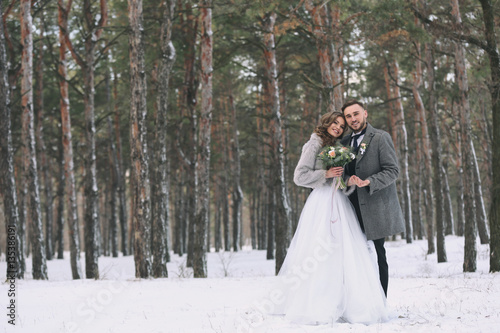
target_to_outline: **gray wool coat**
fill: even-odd
[[[365,135],[360,145],[361,148],[365,143],[365,150],[359,149],[356,159],[356,175],[363,180],[370,180],[370,186],[360,188],[356,187],[366,236],[368,240],[378,239],[401,233],[405,231],[404,219],[399,202],[397,194],[396,183],[399,173],[399,167],[396,152],[391,137],[387,132],[373,128],[369,123]],[[346,146],[350,144],[351,134],[342,139],[341,143]],[[346,168],[344,177],[347,179],[351,176]]]

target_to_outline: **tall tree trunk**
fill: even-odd
[[[312,31],[314,35],[318,52],[318,58],[322,80],[323,88],[323,93],[328,103],[327,106],[327,112],[335,111],[335,106],[333,77],[331,65],[332,62],[330,58],[329,49],[329,44],[328,31],[325,31],[329,26],[327,14],[327,5],[322,2],[316,3],[312,0],[307,0],[306,5],[306,9],[312,13],[313,23]]]
[[[65,169],[65,158],[64,153],[63,140],[59,140],[59,155],[60,159],[59,172],[59,180],[57,194],[58,198],[57,211],[57,219],[56,223],[57,229],[55,235],[55,247],[57,244],[57,259],[64,259],[64,241],[65,207],[64,203],[65,199],[65,188],[66,184]],[[62,132],[62,125],[61,128],[61,138],[63,137]]]
[[[104,223],[100,226],[99,231],[100,236],[99,243],[100,244],[99,248],[100,250],[99,255],[110,256],[111,242],[111,231],[114,226],[116,229],[116,220],[114,223],[112,220],[112,205],[114,204],[111,199],[112,195],[113,180],[106,179],[104,183],[105,183],[101,190],[100,201],[100,215],[101,219]],[[112,168],[111,154],[111,150],[108,148],[108,166]],[[114,173],[111,170],[111,174]],[[115,176],[111,175],[111,178]]]
[[[257,205],[257,193],[254,189],[250,197],[250,224],[251,240],[252,250],[257,249],[257,226],[256,222],[258,214]]]
[[[450,235],[454,234],[454,222],[452,202],[451,198],[450,189],[448,178],[448,174],[447,161],[443,160],[442,168],[443,182],[443,186],[444,208],[444,213],[446,224],[445,231],[445,235]]]
[[[423,223],[422,200],[422,172],[421,163],[422,159],[421,148],[421,141],[419,133],[419,125],[418,116],[415,111],[413,114],[414,133],[413,148],[415,152],[414,158],[410,159],[410,162],[412,162],[414,170],[414,174],[412,183],[413,187],[413,203],[412,207],[413,211],[412,215],[414,232],[414,238],[422,240],[425,232],[425,228]]]
[[[201,0],[200,4],[201,16],[201,104],[199,131],[199,147],[198,156],[196,160],[196,175],[195,179],[196,193],[196,216],[194,221],[195,227],[195,237],[193,251],[193,267],[194,277],[205,278],[207,274],[206,258],[207,230],[209,222],[209,216],[208,212],[209,208],[210,151],[212,108],[212,74],[213,70],[212,63],[213,44],[212,29],[212,0]]]
[[[215,211],[214,224],[214,247],[216,252],[220,252],[221,249],[223,249],[222,242],[222,222],[221,224],[222,216],[222,200],[221,196],[223,195],[220,184],[217,184],[216,191]]]
[[[330,33],[331,38],[330,43],[330,48],[331,70],[333,78],[333,90],[335,110],[340,111],[343,104],[344,104],[343,93],[343,57],[344,51],[343,46],[344,42],[341,40],[341,24],[343,24],[340,20],[341,12],[338,4],[332,4],[334,10],[330,10],[329,4],[327,2],[325,5],[328,15],[331,20]]]
[[[223,210],[222,215],[222,219],[224,230],[224,251],[230,251],[232,246],[230,228],[229,208],[228,191],[228,177],[225,173],[222,180],[222,185],[223,199],[222,204]],[[228,160],[228,150],[226,144],[225,153],[224,152],[226,161]]]
[[[229,211],[228,188],[228,175],[224,168],[220,169],[224,171],[221,174],[220,184],[221,212],[222,225],[223,229],[223,245],[224,251],[230,251],[232,246],[231,239],[230,226]],[[219,139],[221,143],[222,155],[222,164],[225,166],[229,165],[229,149],[227,144],[222,144],[223,142],[227,142],[229,138],[227,137],[226,132],[226,123],[225,113],[221,113],[221,128],[219,134]],[[223,109],[222,105],[220,109]]]
[[[175,1],[171,0],[166,0],[164,3],[164,10],[161,34],[161,47],[162,53],[159,78],[158,111],[156,122],[156,159],[155,196],[156,203],[152,212],[153,220],[153,277],[168,277],[167,265],[169,245],[168,241],[169,227],[169,188],[170,188],[168,171],[167,150],[168,146],[167,139],[168,94],[170,74],[171,69],[175,60],[175,49],[171,40],[172,28],[172,22],[174,17],[175,5]]]
[[[436,231],[437,249],[437,262],[447,262],[447,257],[445,243],[445,226],[442,181],[443,176],[441,172],[442,170],[442,162],[441,158],[442,154],[441,138],[438,121],[439,116],[437,112],[437,105],[434,82],[435,78],[434,67],[435,67],[432,46],[426,43],[425,48],[425,57],[427,64],[427,75],[428,81],[429,103],[430,129],[430,139],[433,144],[432,149],[433,186],[435,202]]]
[[[432,164],[430,144],[426,114],[420,95],[415,93],[415,87],[414,89],[414,95],[417,112],[420,122],[420,126],[422,134],[422,140],[423,146],[422,148],[424,160],[424,165],[425,171],[423,175],[425,182],[425,192],[428,197],[425,201],[427,203],[425,211],[426,211],[427,233],[428,247],[428,254],[435,253],[434,234],[435,217],[434,210],[434,199],[432,181]]]
[[[400,156],[402,176],[401,190],[403,196],[405,216],[406,230],[406,243],[412,243],[413,236],[412,217],[411,203],[410,186],[408,164],[408,151],[407,134],[404,111],[401,101],[401,95],[397,83],[394,87],[395,107],[395,111],[399,113],[399,124],[401,143],[400,149],[402,156]],[[396,80],[399,80],[399,64],[394,60],[393,65],[394,76]]]
[[[410,186],[408,164],[408,150],[407,135],[403,105],[402,104],[400,91],[397,82],[399,79],[399,66],[396,60],[392,60],[392,76],[396,81],[393,87],[393,91],[391,92],[386,80],[386,89],[388,89],[388,98],[391,99],[391,96],[394,100],[394,111],[397,115],[393,116],[398,119],[398,129],[400,133],[400,154],[402,177],[401,187],[400,188],[402,196],[401,198],[404,203],[403,208],[404,206],[406,229],[406,239],[407,243],[411,243],[413,238],[412,212],[411,205]],[[395,119],[393,119],[392,124],[395,128]],[[397,142],[394,142],[395,146],[398,146]]]
[[[10,95],[8,79],[8,63],[6,55],[4,36],[4,26],[0,23],[0,131],[3,135],[0,135],[0,190],[4,205],[6,232],[7,237],[6,258],[7,263],[6,268],[6,276],[9,278],[13,275],[19,278],[24,278],[24,271],[21,265],[21,256],[23,255],[20,248],[20,242],[18,229],[20,225],[16,188],[16,184],[14,176],[14,168],[11,125]],[[2,3],[0,1],[0,17],[3,17]],[[14,253],[13,258],[9,253]]]
[[[146,97],[147,89],[146,85],[143,37],[143,19],[142,0],[128,0],[130,29],[129,40],[131,83],[130,135],[131,159],[133,185],[132,190],[133,206],[134,250],[135,274],[137,278],[148,278],[151,274],[150,239],[151,218],[150,213],[150,190],[147,143],[147,131],[146,116],[147,112]]]
[[[232,150],[232,156],[233,160],[231,160],[233,180],[233,192],[232,190],[233,206],[232,210],[233,216],[233,247],[234,251],[239,251],[241,248],[240,240],[241,242],[242,214],[243,192],[240,185],[241,172],[239,144],[238,137],[238,126],[237,122],[236,109],[231,88],[230,87],[229,103],[231,112],[232,134],[231,146]]]
[[[390,100],[392,102],[388,103],[389,109],[389,124],[390,132],[392,140],[395,145],[397,144],[397,126],[394,113],[395,113],[394,108],[394,99],[393,93],[391,87],[391,82],[389,76],[389,66],[387,65],[388,66],[384,66],[384,74],[386,91],[388,98],[389,102]]]
[[[85,240],[86,278],[99,278],[98,260],[99,252],[99,195],[97,181],[95,135],[96,133],[94,111],[94,105],[95,89],[94,85],[95,73],[95,48],[107,21],[107,0],[100,0],[100,17],[97,23],[92,8],[93,1],[89,0],[84,0],[83,5],[83,11],[85,15],[84,24],[86,33],[84,43],[84,59],[79,55],[72,43],[69,35],[68,26],[62,27],[66,42],[66,45],[69,49],[76,63],[81,67],[83,76],[84,86],[84,91],[83,95],[85,119],[85,140],[86,150],[84,154],[85,166],[84,192],[85,196],[84,236]],[[68,15],[71,7],[71,2],[68,2],[68,8],[65,15]]]
[[[114,104],[114,122],[116,145],[117,162],[116,167],[118,188],[119,208],[119,217],[121,233],[121,250],[124,256],[128,256],[128,216],[127,211],[126,188],[126,183],[124,175],[123,160],[120,127],[120,111],[118,105],[118,83],[117,76],[115,73],[113,86]]]
[[[184,225],[184,197],[185,197],[182,193],[184,189],[183,182],[183,175],[182,170],[177,170],[175,175],[176,180],[175,185],[175,200],[174,209],[175,215],[174,238],[173,251],[181,257],[185,252],[184,239],[183,235]]]
[[[480,107],[481,111],[478,117],[479,119],[476,120],[477,126],[482,135],[480,135],[480,145],[484,155],[487,173],[486,171],[485,180],[483,183],[484,187],[490,189],[489,194],[491,197],[491,188],[493,171],[492,168],[493,161],[492,160],[492,153],[493,149],[492,144],[492,134],[491,123],[488,119],[486,107],[486,103],[480,103]],[[479,94],[482,95],[485,91],[480,90]]]
[[[39,170],[42,176],[45,199],[44,205],[45,217],[45,248],[47,260],[51,260],[53,256],[52,239],[53,211],[53,202],[52,183],[51,176],[49,172],[48,159],[46,152],[46,147],[43,132],[43,111],[44,107],[43,88],[44,90],[43,73],[44,67],[43,65],[44,45],[43,41],[44,37],[44,19],[43,8],[41,14],[40,37],[37,63],[35,73],[36,83],[35,106],[35,111],[37,120],[36,125],[37,153],[38,153],[40,164]]]
[[[32,272],[34,280],[43,280],[48,279],[42,223],[38,178],[36,153],[33,104],[33,91],[32,87],[33,63],[33,41],[31,7],[31,1],[27,0],[21,0],[21,43],[23,47],[22,54],[22,70],[21,89],[22,131],[24,170],[24,177],[28,187],[30,223],[30,240],[33,248],[32,253]]]
[[[196,109],[198,83],[195,68],[196,50],[198,30],[198,18],[193,14],[191,0],[185,1],[185,9],[182,8],[179,2],[179,11],[186,13],[186,20],[184,23],[184,16],[180,16],[181,26],[183,26],[183,36],[186,46],[184,62],[184,68],[185,72],[184,79],[184,88],[182,94],[183,101],[187,109],[188,116],[191,122],[191,128],[189,132],[188,147],[191,154],[183,159],[185,161],[187,182],[186,183],[187,188],[185,202],[187,215],[185,224],[187,235],[187,244],[186,248],[187,254],[186,264],[188,268],[193,266],[194,225],[196,210],[195,206],[196,170],[196,166],[195,162],[198,155],[198,117]]]
[[[497,41],[495,31],[495,16],[491,0],[480,0],[483,13],[483,19],[485,27],[485,37],[487,45],[487,52],[490,60],[491,78],[490,94],[491,94],[493,117],[493,142],[497,143],[500,142],[500,56],[497,45]],[[496,272],[500,271],[500,148],[498,144],[493,145],[492,159],[493,163],[492,168],[493,172],[492,199],[490,211],[490,230],[491,234],[490,245],[490,272]]]
[[[278,273],[284,261],[290,240],[291,220],[291,215],[284,173],[285,169],[282,133],[282,123],[279,99],[278,83],[277,78],[276,53],[275,48],[274,27],[276,19],[276,13],[269,13],[263,18],[264,40],[264,56],[266,65],[267,95],[267,102],[271,112],[271,130],[274,150],[272,154],[274,162],[272,170],[274,170],[273,180],[274,192],[276,196],[276,261],[275,272]]]
[[[465,222],[464,195],[463,175],[464,173],[462,159],[462,143],[461,134],[458,126],[458,128],[456,135],[457,148],[456,153],[456,165],[455,165],[457,172],[457,194],[456,196],[457,200],[456,204],[457,208],[456,236],[464,236]],[[460,116],[460,111],[458,106],[454,104],[453,109],[453,114],[457,121]]]
[[[275,226],[276,222],[276,211],[274,208],[276,204],[275,194],[272,189],[269,185],[266,192],[266,215],[265,217],[267,221],[267,236],[266,259],[268,260],[275,259],[275,246],[276,230]]]
[[[19,186],[18,202],[19,210],[19,225],[18,229],[19,239],[20,263],[20,270],[24,277],[24,273],[26,270],[26,257],[28,254],[28,250],[27,250],[29,243],[27,236],[27,232],[28,228],[29,220],[27,204],[27,185],[25,181],[22,176],[23,171],[21,168],[20,173],[22,174],[18,177],[20,185]]]
[[[93,22],[91,6],[91,0],[84,0],[84,11],[86,15],[87,31],[90,32],[85,41],[85,65],[81,67],[83,71],[84,89],[85,131],[86,144],[85,161],[85,178],[84,182],[85,202],[85,226],[84,231],[85,237],[86,277],[98,279],[99,277],[98,261],[99,251],[99,195],[97,181],[97,175],[95,142],[96,138],[94,101],[95,93],[94,88],[95,66],[95,56],[94,52],[99,34],[97,34],[90,22]],[[102,3],[107,0],[101,0]],[[104,12],[100,15],[106,15]]]
[[[465,51],[463,46],[459,43],[455,43],[455,65],[456,79],[459,91],[459,101],[461,109],[460,125],[462,144],[462,157],[464,169],[463,177],[464,189],[465,230],[464,263],[463,268],[464,272],[476,272],[477,251],[476,246],[476,223],[474,195],[474,166],[471,153],[472,149],[472,143],[470,109],[468,94],[469,89],[468,84],[467,71],[465,61]],[[451,13],[452,15],[454,29],[461,30],[462,26],[458,0],[450,0],[452,9]]]
[[[114,140],[115,139],[111,117],[108,117],[107,120],[108,124],[109,144],[109,149],[110,151],[109,158],[111,173],[111,188],[109,191],[110,199],[110,220],[109,227],[110,231],[109,238],[111,245],[111,252],[113,257],[118,257],[118,232],[117,228],[118,210],[118,200],[119,195],[118,174],[119,173],[118,158],[116,150],[116,146]]]
[[[71,7],[71,1],[69,1],[65,7],[63,0],[58,0],[58,11],[59,25],[59,40],[60,44],[59,53],[59,65],[58,67],[59,79],[61,119],[62,137],[64,175],[66,183],[65,188],[68,202],[67,209],[68,222],[69,226],[70,252],[70,259],[73,279],[78,279],[82,278],[80,259],[80,243],[78,215],[76,187],[74,169],[71,126],[69,96],[67,76],[66,53],[67,40],[65,35],[67,30],[68,14]]]
[[[483,198],[482,183],[481,177],[477,160],[474,144],[471,142],[472,149],[470,152],[472,155],[474,178],[474,194],[476,209],[476,218],[479,235],[481,244],[489,244],[489,238],[488,223],[486,214],[486,210]]]

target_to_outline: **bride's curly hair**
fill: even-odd
[[[332,136],[328,133],[328,129],[331,124],[340,116],[345,122],[345,118],[343,113],[337,111],[333,111],[325,114],[321,117],[319,121],[317,126],[314,131],[322,140],[322,146],[329,146],[327,145],[333,146],[337,140],[342,138],[346,131],[344,128],[344,131],[340,137],[336,138]]]

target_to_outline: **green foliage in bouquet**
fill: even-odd
[[[323,162],[323,168],[327,170],[333,167],[343,167],[350,162],[355,159],[355,155],[350,147],[338,146],[325,146],[316,157]],[[341,190],[347,187],[342,177],[337,177],[336,184]]]
[[[333,167],[343,167],[350,162],[356,158],[350,147],[338,146],[324,146],[318,155],[318,159],[322,161],[324,169],[329,169]]]

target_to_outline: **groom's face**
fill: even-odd
[[[344,115],[346,119],[348,125],[354,132],[358,132],[362,130],[366,127],[367,112],[364,108],[357,104],[354,104],[344,109]]]

